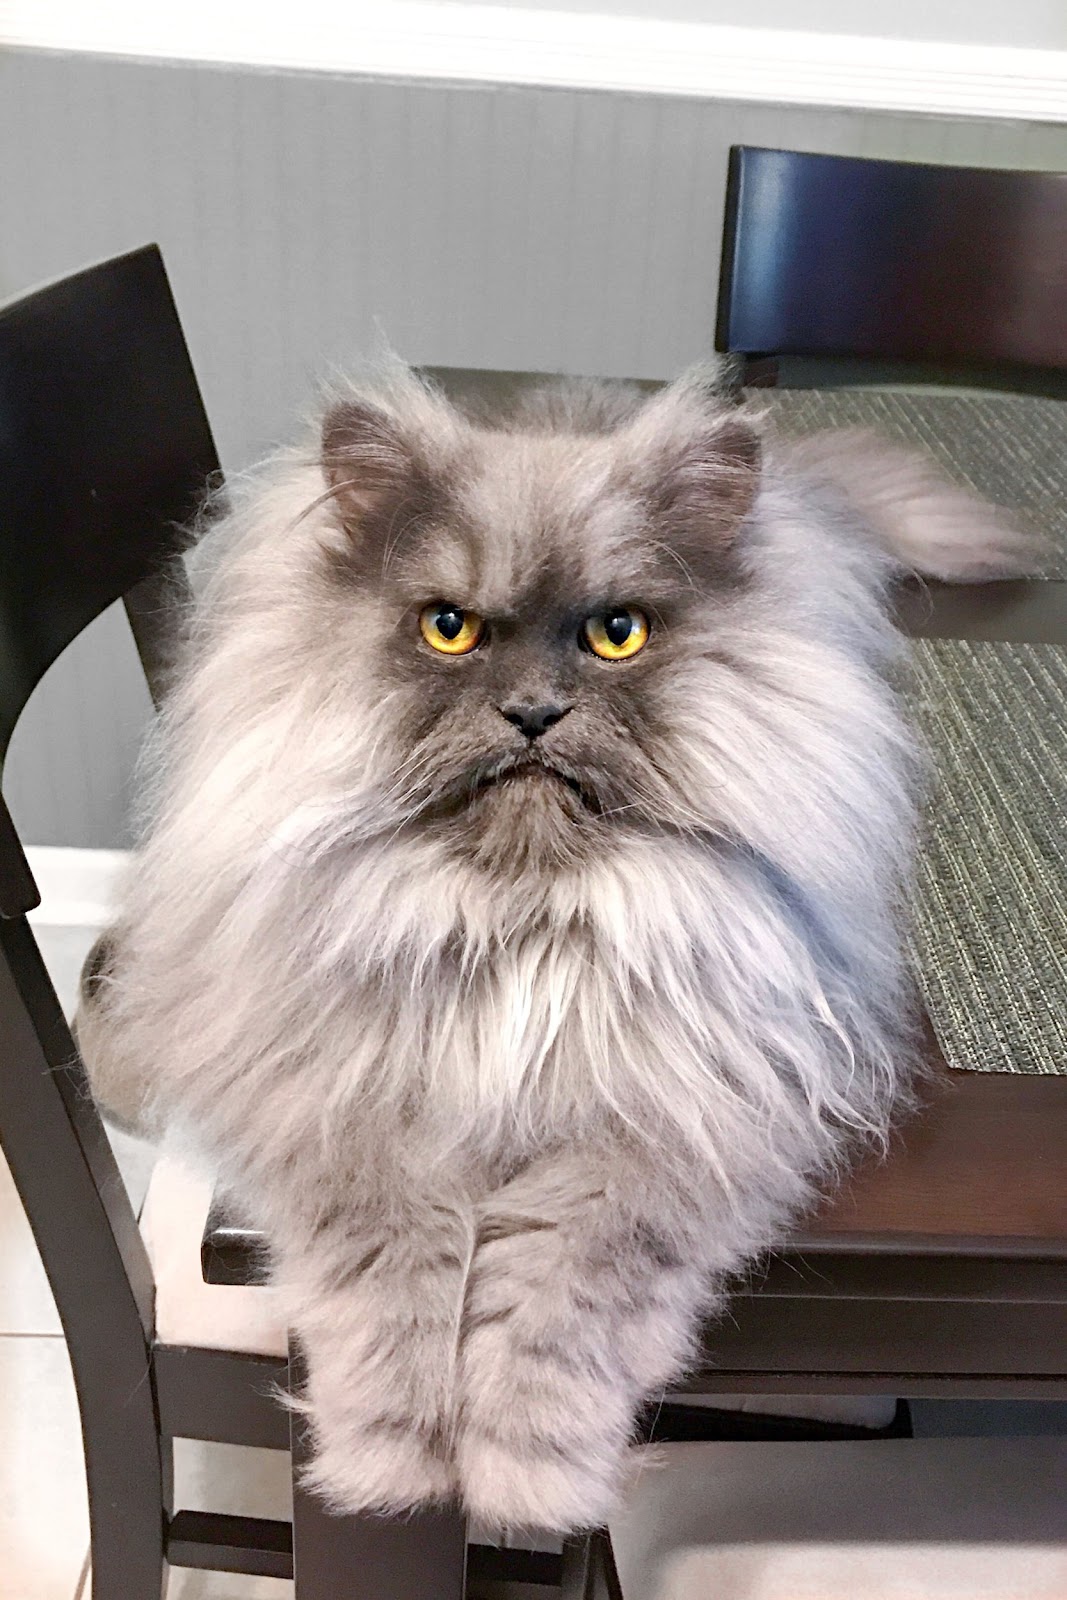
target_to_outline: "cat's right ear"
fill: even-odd
[[[321,450],[322,467],[329,495],[336,503],[346,530],[355,538],[384,511],[391,514],[397,505],[425,493],[426,475],[411,444],[398,421],[385,410],[370,403],[355,399],[338,402],[328,411],[323,422]]]

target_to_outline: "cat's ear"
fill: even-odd
[[[759,434],[752,421],[734,407],[698,388],[669,388],[644,407],[628,430],[627,451],[651,519],[661,535],[683,544],[724,552],[732,545],[756,499],[760,483],[761,447]]]
[[[712,422],[665,450],[653,488],[659,519],[669,526],[691,527],[695,521],[721,537],[732,539],[753,507],[760,486],[761,448],[758,432],[739,417]]]
[[[335,404],[324,417],[321,446],[322,467],[329,495],[335,500],[346,530],[355,536],[380,514],[405,501],[423,500],[427,491],[427,473],[416,448],[396,418],[382,408],[364,400],[350,399]]]

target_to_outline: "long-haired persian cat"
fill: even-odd
[[[316,1483],[337,1507],[390,1509],[456,1496],[490,1524],[568,1529],[602,1521],[621,1485],[636,1408],[681,1371],[727,1277],[807,1206],[855,1141],[880,1140],[908,1077],[910,1013],[898,918],[913,836],[913,748],[891,685],[899,645],[886,608],[887,583],[904,567],[946,578],[979,578],[1018,565],[1021,537],[922,462],[860,434],[777,444],[697,373],[648,399],[619,386],[559,385],[494,422],[474,421],[399,366],[334,400],[312,450],[287,456],[245,488],[207,543],[218,552],[193,618],[186,667],[159,725],[152,819],[80,1028],[101,1099],[177,1129],[217,1163],[244,1209],[264,1225],[308,1363]]]

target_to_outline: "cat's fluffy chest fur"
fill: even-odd
[[[645,404],[620,390],[560,390],[502,432],[469,424],[409,373],[328,412],[319,459],[285,463],[235,509],[195,624],[187,671],[162,722],[155,810],[114,943],[109,980],[85,1009],[81,1033],[103,1098],[139,1098],[213,1154],[266,1229],[308,1359],[319,1485],[338,1505],[394,1508],[457,1494],[490,1522],[570,1527],[602,1519],[619,1487],[635,1407],[679,1369],[725,1275],[775,1236],[859,1138],[881,1139],[909,1077],[909,1000],[900,951],[899,906],[912,848],[914,755],[890,682],[898,648],[884,599],[895,566],[913,561],[945,576],[979,576],[1012,565],[1021,541],[989,512],[907,459],[858,439],[815,441],[762,462],[755,429],[693,378]],[[648,638],[630,660],[586,648],[607,619],[620,637],[640,618]]]

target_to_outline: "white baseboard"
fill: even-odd
[[[129,855],[127,851],[57,847],[33,846],[26,848],[27,860],[43,901],[28,917],[32,924],[44,927],[102,928],[109,923],[114,911],[118,889]]]
[[[0,0],[0,44],[174,61],[198,61],[415,80],[607,90],[630,93],[1059,123],[1067,121],[1067,51],[723,26],[629,16],[459,3],[455,0],[305,0],[299,7],[290,0],[186,0],[181,6],[126,0],[87,6],[83,0]]]

